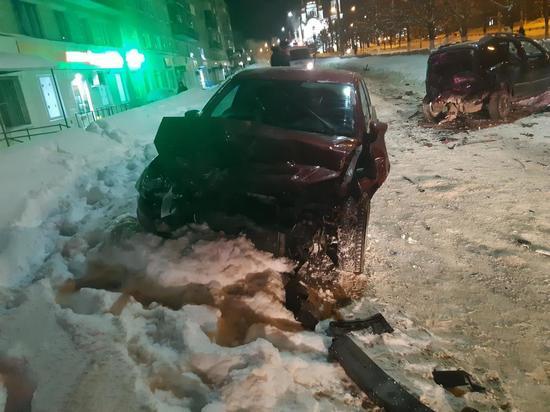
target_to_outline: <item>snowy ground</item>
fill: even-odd
[[[135,226],[135,180],[155,154],[152,139],[162,116],[183,114],[187,109],[200,107],[212,92],[192,91],[161,102],[107,119],[88,132],[72,130],[0,152],[0,170],[3,185],[0,230],[0,403],[28,402],[32,394],[32,411],[237,410],[359,410],[364,399],[338,366],[325,361],[330,340],[323,333],[303,332],[284,306],[282,273],[290,270],[293,264],[258,251],[245,239],[228,239],[203,227],[192,227],[178,240],[165,240],[143,233]],[[364,316],[380,309],[397,331],[389,337],[356,336],[370,353],[437,410],[460,410],[464,403],[482,409],[542,411],[549,400],[549,258],[535,252],[550,247],[550,218],[547,206],[550,191],[549,114],[532,116],[510,124],[468,133],[421,127],[416,111],[422,92],[426,56],[398,56],[326,61],[326,65],[341,65],[361,71],[368,64],[367,78],[381,119],[389,122],[388,145],[392,161],[392,176],[374,200],[371,230],[371,276],[364,298],[346,309],[351,316]],[[428,382],[433,367],[458,367],[472,372],[489,390],[489,394],[456,398]]]
[[[372,266],[371,288],[366,299],[385,306],[385,313],[402,313],[417,326],[437,335],[446,352],[458,360],[460,365],[491,386],[504,410],[545,411],[550,401],[550,258],[536,251],[550,250],[550,117],[548,113],[537,114],[514,122],[480,130],[462,132],[441,128],[426,128],[419,125],[418,104],[423,96],[423,80],[426,56],[401,56],[389,58],[380,57],[328,63],[361,71],[367,63],[370,70],[365,72],[380,118],[389,123],[388,148],[392,161],[392,169],[389,180],[374,199],[370,230]]]

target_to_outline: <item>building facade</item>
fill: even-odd
[[[108,115],[114,112],[164,98],[190,87],[211,85],[223,80],[229,71],[227,54],[232,46],[231,29],[224,0],[0,0],[0,131],[42,126],[62,122],[70,126],[86,127],[91,119]]]

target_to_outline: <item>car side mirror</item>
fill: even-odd
[[[375,142],[379,136],[384,136],[389,126],[385,123],[376,121],[371,121],[369,124],[369,129],[364,138],[366,144],[370,144]]]
[[[198,110],[188,110],[190,111],[186,111],[184,117],[187,118],[196,118],[200,117],[200,111]]]

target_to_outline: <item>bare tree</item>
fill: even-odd
[[[478,4],[478,0],[462,0],[458,1],[454,0],[446,0],[445,4],[451,15],[451,19],[458,29],[461,35],[461,40],[464,41],[468,40],[468,32],[473,19],[474,13],[479,12]]]
[[[518,8],[520,11],[520,19],[523,25],[524,13],[525,1],[521,0],[490,0],[493,4],[499,8],[501,12],[503,12],[505,24],[512,32],[514,28],[515,12]]]
[[[448,17],[447,9],[445,0],[404,0],[404,4],[413,24],[424,28],[429,40],[429,46],[432,50],[435,46],[435,41],[437,34],[438,27],[442,25]]]

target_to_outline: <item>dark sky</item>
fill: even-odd
[[[256,39],[265,40],[280,34],[280,29],[286,22],[288,11],[296,9],[301,2],[298,0],[226,0],[232,20],[233,30],[241,33],[245,39]]]

